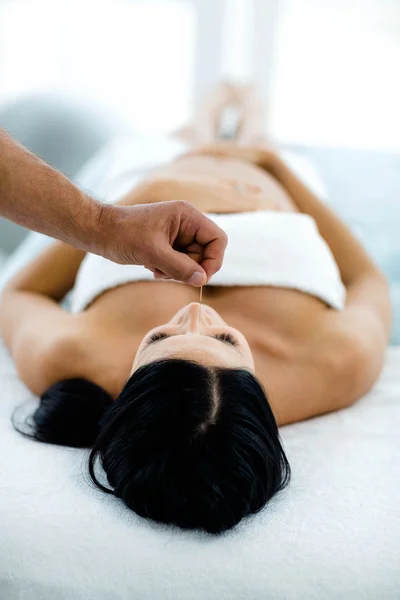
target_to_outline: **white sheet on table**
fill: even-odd
[[[4,347],[0,346],[0,598],[6,600],[341,600],[398,600],[400,587],[400,493],[399,470],[400,444],[400,347],[389,349],[383,376],[369,395],[349,409],[283,428],[281,432],[293,473],[292,484],[260,513],[220,538],[158,525],[142,519],[123,506],[121,502],[88,486],[82,477],[84,451],[41,444],[26,439],[12,429],[9,419],[14,406],[25,400],[36,401],[19,380]]]

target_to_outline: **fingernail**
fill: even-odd
[[[195,271],[189,280],[188,279],[188,284],[190,285],[197,286],[201,286],[204,282],[204,274],[200,272],[196,271],[196,273]]]

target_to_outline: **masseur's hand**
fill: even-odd
[[[197,286],[204,284],[221,266],[227,242],[227,235],[202,213],[186,202],[168,202],[127,207],[105,205],[92,198],[57,171],[16,142],[0,127],[0,215],[24,226],[58,239],[85,251],[102,255],[111,260],[121,263],[143,265],[154,273],[156,277],[172,278]]]
[[[182,201],[170,201],[153,204],[143,204],[131,206],[104,205],[100,223],[99,236],[92,251],[120,264],[130,264],[143,265],[154,273],[155,279],[174,279],[198,287],[205,284],[221,267],[228,237],[217,225],[188,202]]]

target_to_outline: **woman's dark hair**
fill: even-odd
[[[122,499],[127,506],[141,516],[165,523],[174,524],[184,529],[198,529],[213,533],[219,533],[236,525],[245,516],[259,511],[290,480],[290,468],[281,443],[276,422],[263,389],[255,377],[247,370],[207,367],[191,361],[171,359],[151,363],[141,367],[131,376],[118,398],[107,410],[100,422],[100,433],[93,445],[89,459],[89,471],[92,481],[101,489]],[[112,490],[100,483],[95,474],[95,458],[99,458]]]
[[[40,404],[33,414],[25,419],[21,428],[21,423],[17,423],[16,414],[20,407],[19,405],[14,412],[11,419],[13,425],[16,430],[26,436],[42,442],[75,447],[91,447],[99,433],[99,420],[113,403],[112,397],[99,386],[84,379],[69,379],[57,383],[49,388],[40,398]]]
[[[79,447],[92,447],[88,463],[90,478],[97,487],[122,499],[127,506],[143,517],[189,529],[198,529],[213,533],[220,533],[233,527],[245,516],[259,511],[290,480],[290,468],[281,443],[277,425],[264,391],[257,379],[248,370],[208,367],[190,361],[172,359],[150,363],[138,369],[129,379],[116,401],[100,387],[83,379],[72,379],[56,383],[41,396],[39,408],[32,414],[29,433],[18,427],[12,417],[14,427],[23,434],[42,442]],[[96,458],[100,461],[112,490],[105,487],[95,476]]]

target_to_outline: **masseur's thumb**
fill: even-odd
[[[157,262],[156,268],[154,273],[155,279],[172,279],[183,282],[196,287],[200,287],[207,283],[207,276],[203,268],[186,254],[178,251],[169,246],[164,251]]]

